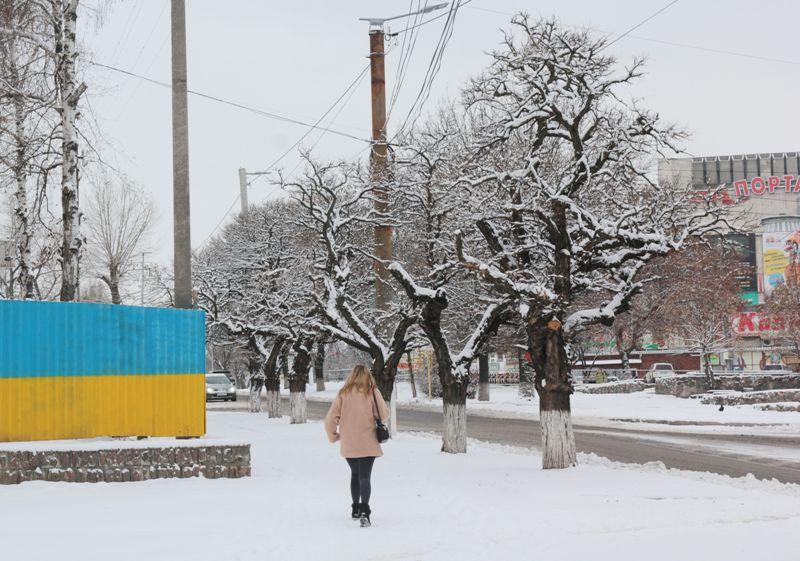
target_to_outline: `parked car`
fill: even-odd
[[[237,396],[234,384],[225,372],[211,372],[206,375],[206,401],[218,400],[225,401],[237,401]]]
[[[648,383],[654,383],[656,378],[670,376],[674,376],[675,372],[672,365],[669,363],[654,363],[646,373],[645,380]]]

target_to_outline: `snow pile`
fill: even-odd
[[[160,480],[137,483],[71,485],[40,482],[0,488],[0,526],[3,530],[3,557],[17,561],[60,559],[66,561],[120,560],[125,561],[314,560],[339,561],[392,559],[399,561],[518,559],[574,560],[578,559],[672,561],[676,559],[794,561],[797,557],[796,529],[800,523],[800,487],[791,485],[664,469],[661,465],[628,466],[585,455],[576,469],[542,471],[539,457],[527,450],[472,443],[468,455],[441,454],[439,437],[402,434],[384,447],[386,455],[376,462],[373,479],[373,528],[363,530],[349,519],[348,469],[335,446],[327,445],[321,424],[289,425],[288,420],[267,420],[265,416],[240,413],[209,413],[210,437],[252,442],[253,478],[237,480]]]

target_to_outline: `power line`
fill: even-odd
[[[309,123],[252,107],[236,102],[194,90],[188,89],[189,94],[248,111],[261,116],[281,121],[316,129],[363,142],[371,143],[371,141],[345,132],[327,128],[319,127]],[[86,60],[87,63],[137,78],[166,88],[171,89],[171,84],[157,80],[126,70],[91,60]]]
[[[297,148],[300,144],[313,130],[318,129],[322,131],[314,146],[316,145],[325,133],[333,130],[328,127],[317,127],[337,105],[347,96],[349,100],[358,85],[370,67],[368,63],[348,85],[332,104],[314,124],[288,149],[275,160],[252,181],[248,183],[248,186],[261,177],[265,175],[275,167],[280,161]],[[221,226],[242,196],[238,193],[237,195],[220,220],[201,244],[201,247],[205,245],[217,231]],[[290,173],[294,172],[300,164],[299,160]],[[370,147],[368,144],[362,151]],[[344,108],[344,103],[339,111]]]
[[[423,26],[449,15],[449,11],[440,14],[429,19],[421,22],[417,24],[406,28],[396,32],[392,32],[391,34],[386,34],[392,36],[407,32],[419,27]],[[459,3],[462,8],[473,0],[465,0]]]
[[[623,33],[610,42],[603,46],[600,50],[601,51],[609,47],[617,42],[660,14],[678,2],[680,0],[673,0],[666,5],[646,18],[627,30]]]
[[[350,91],[354,91],[355,87],[361,80],[371,66],[367,64],[341,94],[317,121],[289,148],[280,156],[270,164],[266,168],[263,173],[270,171],[285,157],[301,144],[304,139],[316,128]],[[258,176],[252,181],[256,181],[260,176]]]
[[[626,38],[666,45],[681,48],[726,55],[762,61],[796,66],[800,66],[800,61],[779,58],[748,53],[679,42],[671,41],[638,35],[628,34]],[[511,17],[518,14],[477,6],[468,6],[469,9]],[[568,25],[568,27],[586,29],[610,36],[616,33],[591,26],[575,25]]]
[[[169,0],[164,0],[162,8],[145,40],[134,61],[131,66],[131,69],[134,69],[138,63],[147,45],[158,27],[158,23],[159,24],[167,6],[169,4]]]
[[[455,19],[458,9],[473,0],[453,0],[447,13],[447,17],[435,49],[430,61],[420,90],[402,124],[394,135],[393,140],[397,138],[406,128],[411,118],[411,129],[421,113],[423,107],[429,96],[433,82],[440,68],[445,49],[452,35]]]
[[[398,100],[400,92],[406,77],[409,64],[419,36],[419,32],[411,31],[410,37],[403,33],[403,47],[401,47],[400,59],[396,75],[395,82],[386,119],[387,123],[391,120],[391,116]],[[415,29],[418,21],[422,19],[423,10],[427,7],[428,1],[426,0],[424,7],[420,11],[420,6],[421,0],[417,0],[417,12],[414,18],[414,26],[410,29]],[[406,51],[405,48],[407,36],[409,48]],[[408,9],[411,10],[411,4]]]

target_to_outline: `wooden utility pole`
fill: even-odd
[[[381,28],[373,28],[369,31],[371,82],[372,133],[373,144],[370,161],[371,179],[376,184],[374,204],[374,209],[379,216],[385,216],[389,211],[388,194],[386,190],[387,168],[387,153],[385,75],[384,31],[381,24]],[[383,311],[388,310],[391,299],[391,293],[389,285],[389,273],[385,265],[393,258],[393,227],[384,223],[374,228],[374,251],[377,258],[374,265],[376,278],[376,309]]]
[[[172,84],[173,178],[174,242],[174,305],[178,308],[192,308],[192,298],[189,176],[188,141],[188,110],[185,5],[184,0],[171,0]]]

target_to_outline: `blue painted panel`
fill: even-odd
[[[197,374],[205,371],[205,330],[204,313],[196,310],[118,306],[101,304],[23,301],[0,301],[0,378],[16,378],[54,376],[78,376],[144,374]]]

